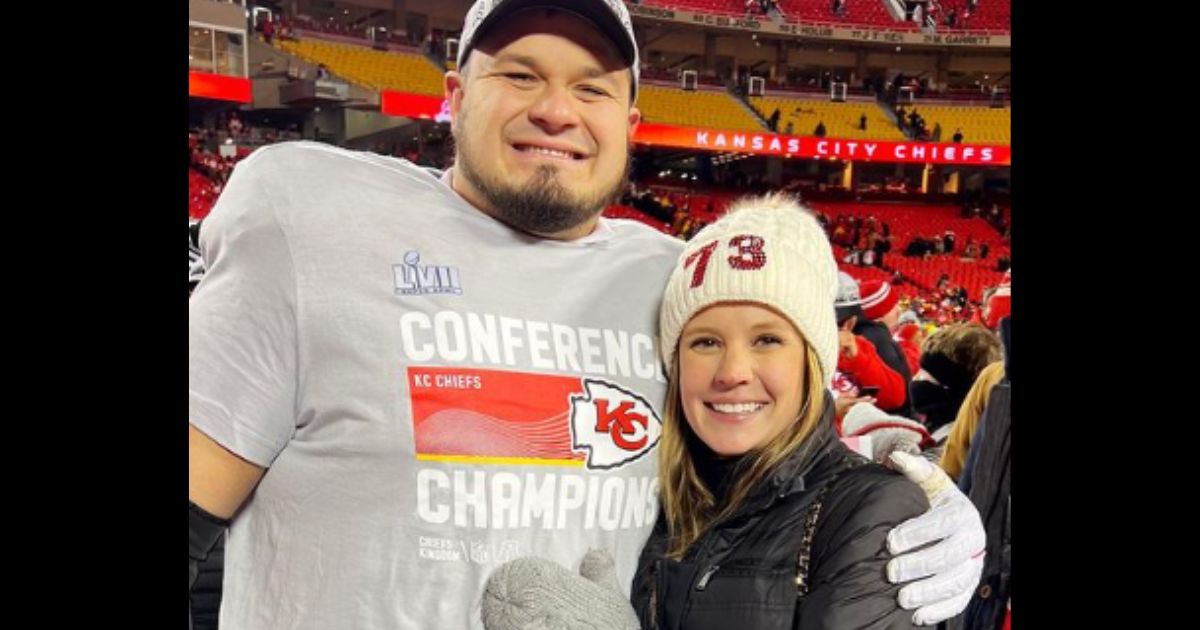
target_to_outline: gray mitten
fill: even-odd
[[[919,456],[923,449],[934,446],[935,442],[922,424],[909,418],[887,414],[870,403],[859,403],[852,406],[845,414],[841,427],[844,436],[871,436],[872,458],[876,463],[886,464],[891,453],[898,451]]]
[[[616,575],[614,561],[606,549],[591,549],[584,555],[578,575],[544,558],[524,557],[507,562],[496,569],[485,586],[481,606],[483,625],[488,630],[639,630],[640,626],[632,607],[620,588]]]

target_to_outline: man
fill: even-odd
[[[915,375],[920,369],[919,361],[921,352],[920,347],[925,338],[925,332],[917,315],[913,310],[904,310],[899,317],[896,328],[893,334],[893,339],[904,354],[910,373]]]
[[[847,341],[838,368],[849,373],[863,373],[868,360],[882,364],[868,372],[874,375],[865,384],[881,386],[878,406],[888,413],[913,417],[908,392],[912,377],[904,353],[891,336],[898,323],[900,313],[898,292],[886,281],[867,280],[859,284],[849,275],[840,276],[839,296],[837,304],[838,322],[845,338],[851,334],[860,341],[852,349]],[[864,358],[858,358],[865,341],[869,342],[870,350]]]
[[[289,143],[261,149],[241,163],[205,226],[202,247],[209,271],[190,300],[190,559],[200,558],[229,521],[221,628],[480,628],[478,595],[493,568],[518,556],[540,556],[571,565],[591,546],[610,549],[626,590],[657,511],[656,454],[665,379],[655,351],[657,303],[683,244],[634,222],[601,220],[599,214],[624,188],[631,140],[641,115],[635,107],[638,57],[628,11],[614,0],[541,2],[480,0],[467,12],[456,71],[444,78],[457,152],[454,168],[439,176],[399,160],[309,143]],[[895,583],[938,574],[904,588],[900,602],[926,624],[961,611],[982,567],[979,517],[958,507],[903,524],[889,536],[892,553],[954,534],[953,538],[888,565]],[[734,263],[717,257],[694,265]]]
[[[909,378],[907,370],[901,372],[890,365],[883,357],[884,339],[892,344],[889,333],[865,315],[859,284],[853,277],[843,271],[839,271],[839,284],[835,304],[835,313],[839,331],[839,354],[833,388],[839,392],[839,398],[845,398],[845,393],[856,391],[861,396],[864,388],[873,388],[878,391],[871,395],[878,407],[893,413],[907,412],[908,384]]]
[[[984,296],[984,307],[982,315],[984,324],[990,329],[998,332],[1001,319],[1011,314],[1011,270],[1006,268],[1001,284]]]
[[[899,294],[889,282],[881,280],[864,280],[859,288],[861,304],[865,318],[882,324],[890,335],[894,333],[899,323],[901,312],[899,301]]]

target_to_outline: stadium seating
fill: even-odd
[[[443,95],[443,71],[421,54],[378,51],[368,47],[310,39],[294,40],[277,40],[278,48],[314,64],[324,64],[330,72],[348,81],[376,90],[393,90],[420,94]]]
[[[904,141],[904,137],[897,127],[874,102],[836,102],[775,96],[749,97],[749,102],[764,118],[768,118],[776,107],[780,110],[778,129],[781,134],[785,131],[789,122],[793,123],[793,135],[812,135],[817,123],[823,121],[827,137],[896,141]],[[868,119],[867,128],[864,132],[858,128],[861,114],[866,114]]]

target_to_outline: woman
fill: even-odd
[[[930,432],[949,431],[948,425],[954,422],[972,386],[986,367],[1002,359],[1001,342],[995,333],[978,323],[956,322],[941,328],[922,342],[919,371],[915,373],[910,386],[910,393],[916,415]]]
[[[896,587],[885,580],[888,529],[927,510],[928,501],[917,485],[852,453],[837,438],[833,424],[833,399],[825,389],[837,361],[837,330],[833,307],[837,283],[836,265],[826,237],[812,215],[785,196],[745,199],[690,241],[667,285],[660,317],[661,353],[670,375],[660,446],[660,514],[654,531],[642,552],[631,598],[643,628],[677,630],[787,628],[911,628],[912,614],[899,608]]]

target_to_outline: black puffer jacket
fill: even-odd
[[[662,513],[642,553],[632,588],[632,600],[644,630],[712,630],[910,628],[912,612],[900,609],[897,598],[899,587],[886,582],[885,565],[891,557],[886,548],[886,535],[892,527],[927,510],[928,502],[920,488],[900,475],[867,461],[845,447],[834,433],[832,399],[827,397],[826,414],[813,436],[777,469],[734,515],[710,528],[679,562],[665,558],[666,540]],[[806,519],[818,494],[823,496],[811,545],[806,594],[801,595],[797,586],[797,568]]]

